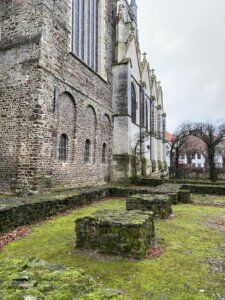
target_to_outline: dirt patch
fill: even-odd
[[[210,267],[210,271],[213,273],[224,273],[225,271],[225,258],[219,257],[211,257],[207,259],[207,263],[208,263]]]
[[[205,223],[206,226],[211,228],[217,231],[220,231],[225,232],[225,216],[220,216],[222,217],[219,217],[215,219],[210,220]]]

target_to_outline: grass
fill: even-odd
[[[218,203],[222,203],[225,204],[225,196],[217,195],[210,195],[204,194],[206,195],[200,194],[193,194],[192,193],[191,198],[194,202],[199,202],[216,203],[214,204]]]
[[[64,265],[68,267],[83,269],[105,287],[120,289],[124,290],[126,296],[133,300],[143,300],[147,299],[160,300],[205,300],[210,299],[221,300],[225,298],[225,277],[224,273],[211,272],[208,262],[208,258],[221,258],[225,260],[225,253],[221,249],[225,249],[225,232],[216,230],[207,225],[208,220],[224,217],[224,209],[213,207],[201,207],[189,205],[173,206],[175,217],[169,220],[156,222],[156,236],[163,249],[163,253],[159,258],[151,260],[133,261],[120,258],[105,257],[74,252],[75,237],[74,226],[75,219],[92,213],[99,209],[125,209],[124,201],[113,199],[92,206],[73,211],[70,215],[60,217],[32,226],[28,237],[7,245],[0,255],[1,260],[36,256],[51,263]]]

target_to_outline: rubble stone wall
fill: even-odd
[[[109,180],[110,175],[112,128],[112,80],[111,69],[113,41],[112,36],[112,1],[105,1],[105,12],[103,25],[105,32],[104,51],[102,57],[106,76],[104,78],[91,69],[71,52],[72,22],[72,12],[71,1],[23,0],[5,0],[0,3],[1,38],[0,43],[0,179],[1,191],[30,192],[58,185],[86,185],[104,182]],[[59,162],[59,140],[62,133],[68,136],[68,159],[65,163]],[[84,162],[84,145],[87,138],[91,140],[92,152],[92,158],[89,164]],[[107,149],[107,157],[106,162],[102,164],[102,147],[105,142]]]

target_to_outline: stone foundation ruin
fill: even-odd
[[[136,194],[127,198],[126,205],[126,209],[129,211],[135,210],[148,211],[153,211],[153,216],[157,218],[164,219],[168,219],[172,212],[171,203],[170,197],[166,195],[158,195],[140,194]]]
[[[103,254],[118,255],[139,259],[144,257],[147,249],[151,246],[152,241],[154,237],[154,231],[153,214],[152,212],[132,211],[103,210],[96,212],[95,216],[81,218],[76,221],[76,249],[95,250]]]

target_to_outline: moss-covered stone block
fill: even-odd
[[[144,257],[146,251],[151,244],[154,237],[154,229],[153,214],[152,212],[132,211],[103,210],[101,211],[97,211],[95,215],[82,218],[76,220],[76,249],[96,250],[101,253],[112,255],[119,255],[139,259]]]
[[[136,210],[149,211],[153,211],[153,216],[157,218],[164,219],[170,218],[169,217],[172,212],[171,203],[170,197],[167,195],[158,195],[140,194],[136,194],[127,198],[126,205],[126,209],[129,211]]]
[[[178,202],[178,192],[174,193],[176,192],[172,193],[169,193],[168,196],[169,197],[172,204],[177,204]]]
[[[186,189],[182,189],[178,191],[178,202],[183,203],[191,203],[191,199],[190,190]]]

